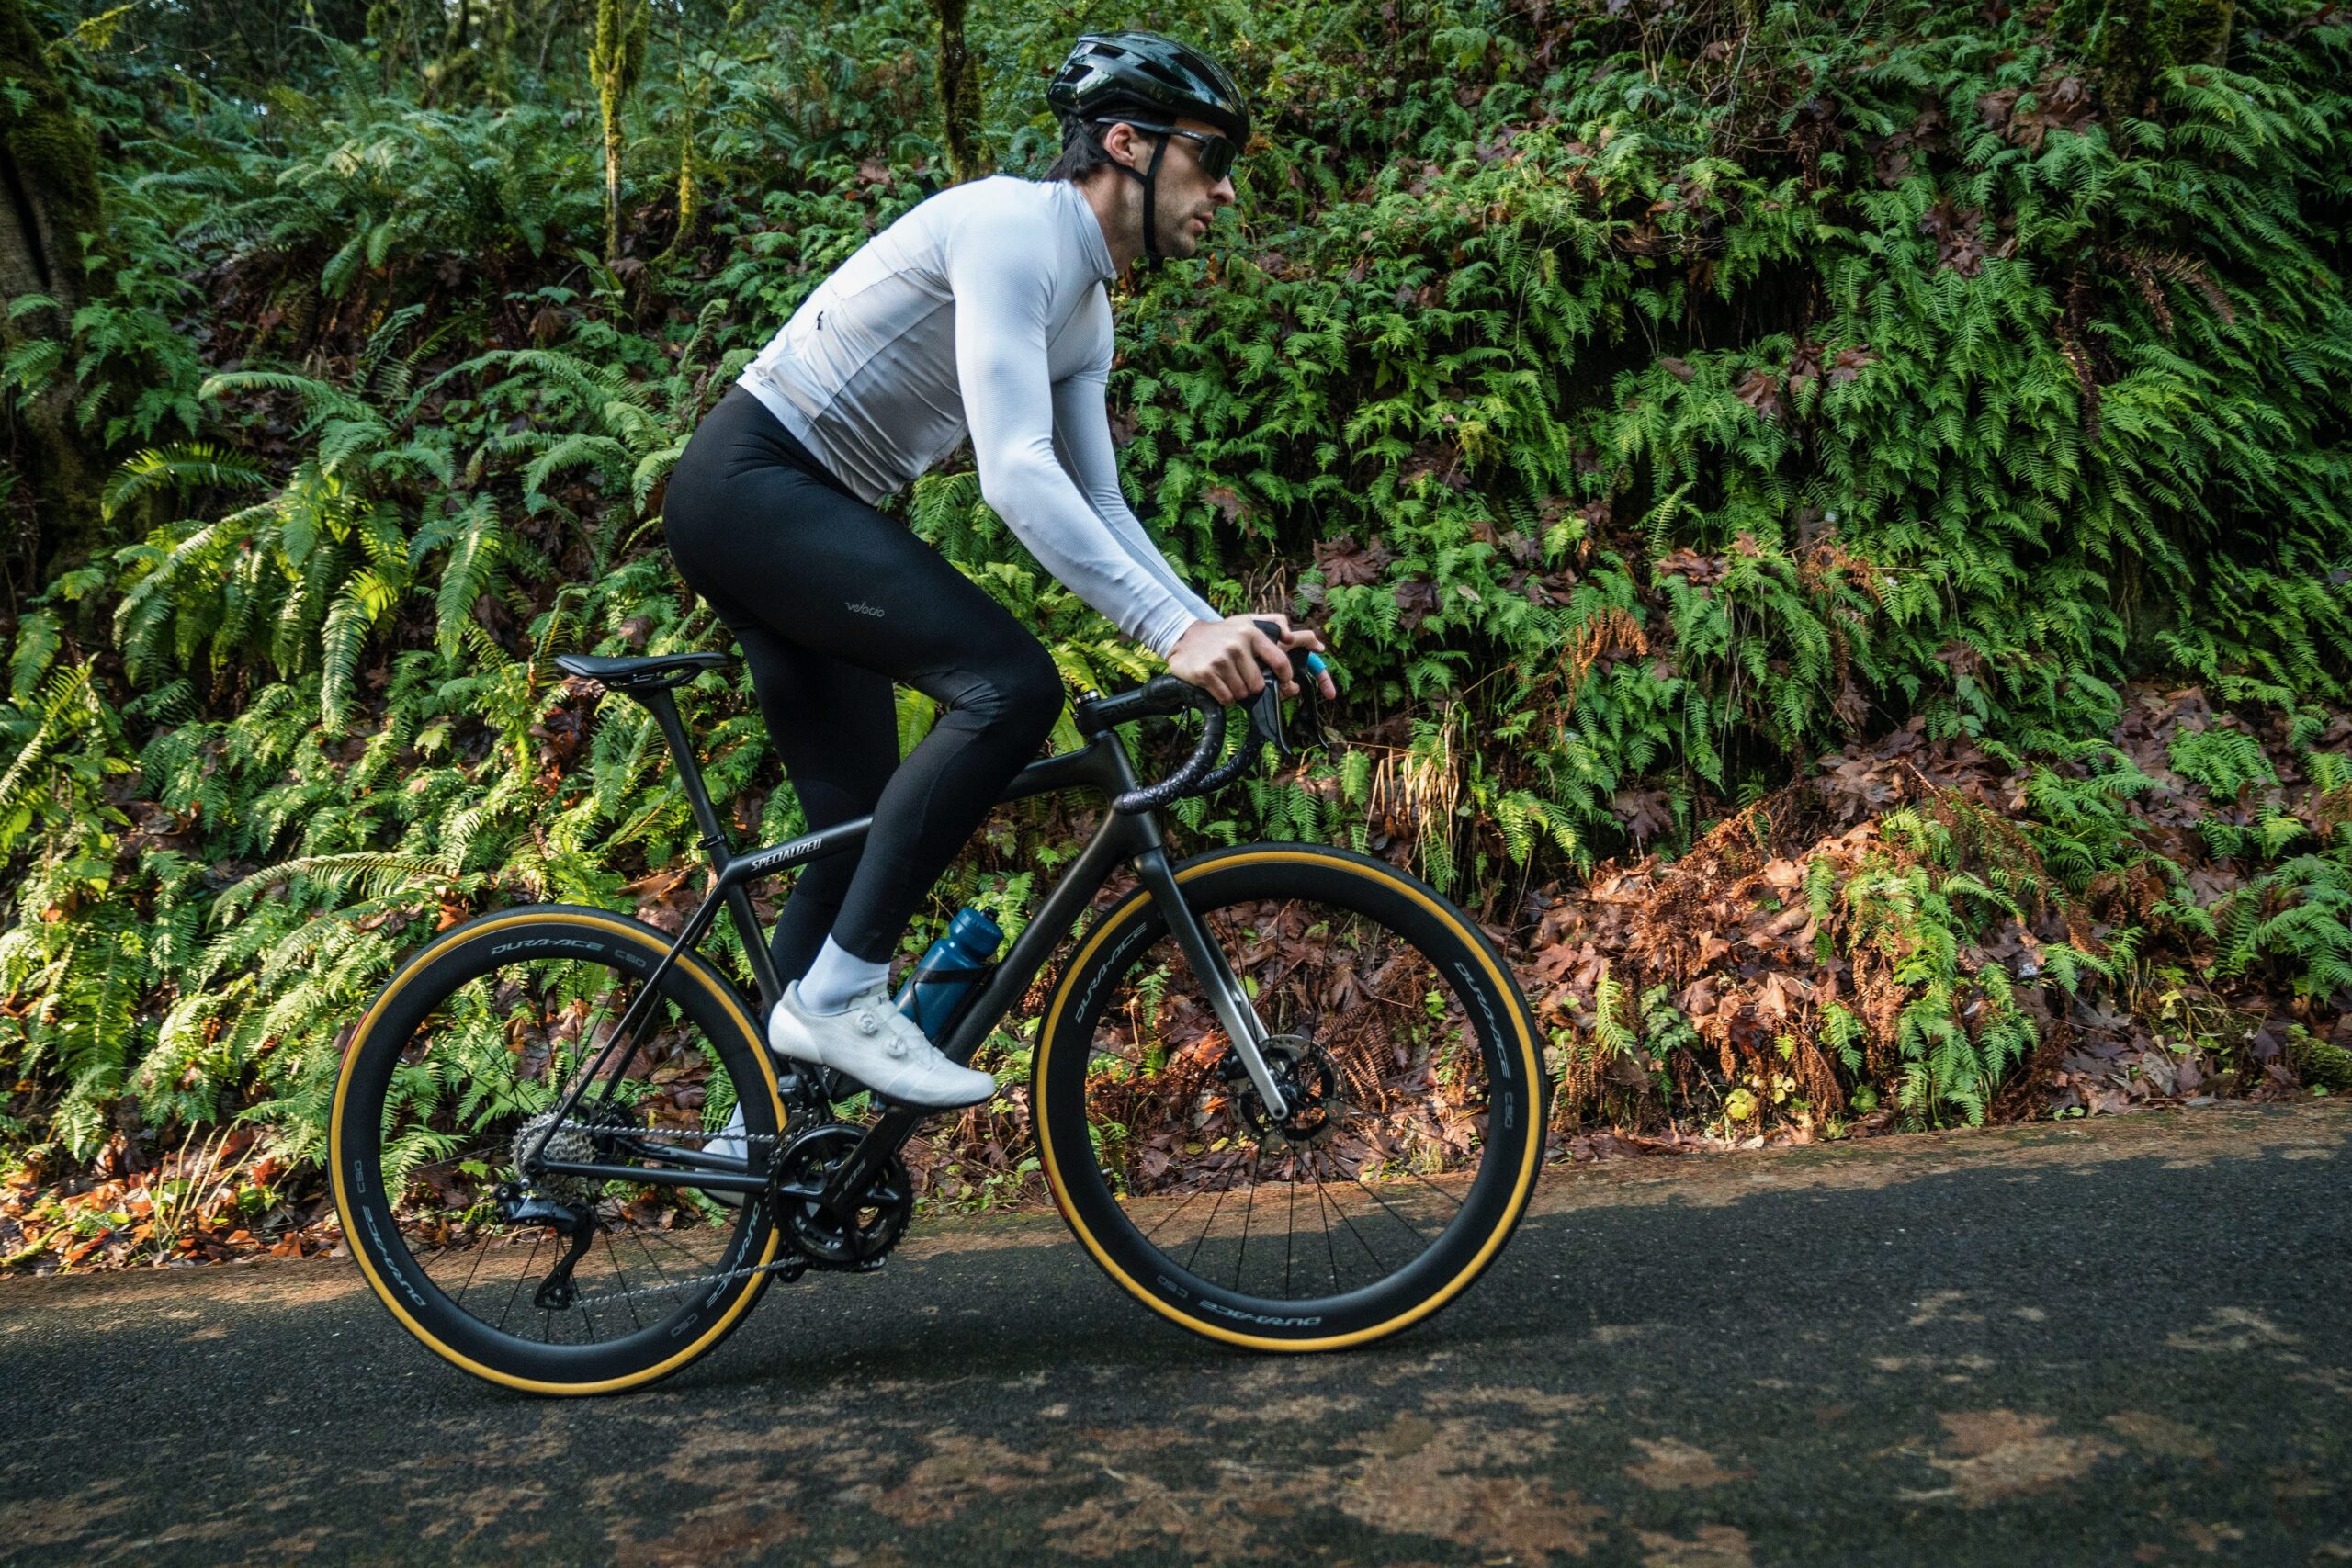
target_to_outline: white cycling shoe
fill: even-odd
[[[769,1020],[769,1044],[778,1055],[841,1071],[885,1099],[908,1107],[928,1110],[958,1109],[986,1100],[994,1091],[995,1082],[989,1074],[951,1063],[897,1006],[882,985],[857,997],[839,1014],[815,1014],[802,1006],[797,980],[786,991]]]
[[[716,1157],[737,1161],[747,1161],[749,1151],[747,1121],[739,1104],[722,1133],[707,1139],[702,1153]],[[734,1191],[704,1190],[704,1197],[730,1208],[741,1207],[743,1196]]]
[[[748,1156],[747,1124],[744,1113],[739,1104],[722,1133],[707,1140],[702,1152],[711,1156],[737,1161],[744,1161]]]

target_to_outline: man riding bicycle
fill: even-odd
[[[1047,89],[1063,130],[1063,152],[1042,182],[996,175],[933,196],[871,240],[808,297],[695,434],[668,486],[665,533],[683,578],[721,615],[744,650],[765,723],[811,829],[872,815],[864,852],[813,863],[799,874],[771,940],[777,975],[791,981],[766,1025],[773,1050],[832,1068],[906,1106],[946,1110],[987,1099],[994,1080],[946,1059],[888,997],[888,963],[922,898],[1053,726],[1065,702],[1057,670],[1036,637],[905,527],[875,509],[970,436],[983,497],[1055,578],[1223,704],[1242,703],[1289,660],[1250,616],[1222,617],[1170,568],[1124,501],[1105,407],[1114,337],[1106,283],[1140,260],[1193,256],[1218,209],[1236,201],[1230,167],[1250,136],[1250,116],[1229,74],[1195,49],[1151,33],[1127,32],[1081,37]],[[898,754],[893,682],[920,691],[940,705],[938,722],[902,762]],[[1315,634],[1264,615],[1290,648],[1320,649]]]

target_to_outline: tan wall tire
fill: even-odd
[[[439,934],[401,966],[364,1014],[346,1052],[330,1120],[331,1181],[345,1235],[370,1286],[401,1325],[440,1357],[474,1374],[518,1390],[545,1394],[596,1393],[642,1386],[689,1364],[717,1346],[754,1304],[770,1276],[757,1272],[697,1287],[688,1276],[675,1293],[682,1301],[650,1322],[600,1344],[541,1344],[500,1328],[458,1303],[405,1233],[401,1192],[388,1190],[383,1130],[389,1108],[399,1104],[393,1077],[429,1052],[427,1023],[454,994],[524,965],[558,962],[610,966],[617,976],[649,974],[669,945],[659,932],[608,912],[566,906],[536,906],[488,915]],[[730,984],[695,954],[685,954],[662,986],[662,998],[714,1052],[755,1133],[775,1134],[786,1121],[774,1070],[742,1000]],[[713,1241],[713,1277],[761,1267],[774,1260],[779,1245],[764,1200],[752,1200],[735,1213],[732,1231]]]
[[[1337,941],[1335,919],[1427,981],[1442,1047],[1477,1065],[1486,1111],[1464,1170],[1435,1172],[1441,1197],[1459,1187],[1458,1213],[1430,1222],[1425,1244],[1409,1260],[1361,1280],[1343,1276],[1335,1254],[1329,1292],[1291,1289],[1302,1168],[1314,1177],[1321,1202],[1385,1204],[1379,1177],[1334,1195],[1306,1153],[1292,1154],[1286,1179],[1256,1144],[1247,1183],[1232,1173],[1219,1206],[1238,1190],[1250,1198],[1231,1282],[1201,1264],[1204,1245],[1231,1243],[1213,1216],[1187,1258],[1148,1231],[1178,1217],[1132,1179],[1145,1165],[1121,1166],[1104,1132],[1108,1124],[1089,1104],[1110,1094],[1105,1069],[1107,1042],[1121,1038],[1121,1010],[1166,976],[1150,966],[1170,945],[1154,902],[1139,888],[1089,930],[1053,991],[1033,1068],[1042,1168],[1073,1234],[1117,1284],[1174,1323],[1225,1342],[1263,1350],[1314,1351],[1368,1343],[1418,1323],[1458,1297],[1496,1258],[1525,1210],[1542,1161],[1547,1088],[1534,1024],[1507,967],[1472,921],[1425,885],[1382,862],[1320,845],[1256,845],[1204,856],[1177,869],[1187,903],[1216,931],[1256,920],[1279,926],[1295,908],[1337,912],[1295,940]],[[1281,1287],[1249,1285],[1250,1232],[1271,1171],[1292,1194]],[[1301,1017],[1330,1031],[1344,1014],[1302,1005]],[[1193,1115],[1214,1119],[1216,1088],[1210,1084]],[[1349,1159],[1344,1132],[1329,1145]],[[1121,1049],[1139,1050],[1140,1030]],[[1275,1003],[1261,992],[1261,1016]],[[1398,1236],[1423,1234],[1404,1223]],[[1218,1035],[1195,1053],[1214,1053]]]

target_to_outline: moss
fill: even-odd
[[[2290,1038],[2290,1060],[2307,1084],[2322,1087],[2335,1093],[2352,1092],[2352,1051],[2316,1038],[2300,1028]]]
[[[2153,0],[2108,0],[2100,19],[2096,54],[2096,69],[2102,95],[2109,113],[2137,117],[2145,115],[2155,78],[2169,62],[2165,27]]]
[[[13,351],[33,337],[66,337],[71,313],[93,291],[84,236],[98,232],[102,222],[96,142],[47,62],[40,39],[19,0],[0,0],[0,79],[10,80],[22,97],[0,105],[0,221],[11,228],[9,280],[19,292],[28,285],[56,299],[63,309],[0,317],[0,350]],[[73,418],[74,383],[60,375],[16,402],[18,441],[11,456],[20,468],[43,525],[34,546],[36,555],[55,561],[82,558],[93,548],[99,519],[99,464],[84,447]]]
[[[53,274],[51,292],[79,299],[85,258],[81,235],[98,231],[102,218],[95,142],[49,66],[40,39],[18,0],[0,0],[0,78],[11,79],[32,101],[14,114],[0,106],[0,154],[26,196],[35,203],[48,233],[46,248],[28,235]]]
[[[2174,26],[2173,59],[2177,62],[2187,64],[2224,64],[2233,21],[2233,0],[2177,0],[2170,9]]]

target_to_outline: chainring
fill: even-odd
[[[792,1244],[819,1269],[875,1269],[903,1235],[913,1213],[913,1192],[910,1175],[902,1159],[892,1155],[846,1219],[814,1201],[775,1193],[778,1186],[820,1187],[865,1137],[865,1128],[843,1122],[827,1122],[810,1128],[792,1139],[772,1168],[770,1187],[779,1224]]]

